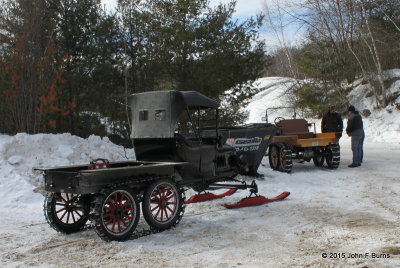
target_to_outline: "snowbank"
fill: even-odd
[[[290,90],[299,86],[298,81],[294,79],[290,78],[278,77],[264,77],[266,78],[261,78],[255,81],[254,84],[260,91],[251,100],[244,110],[247,110],[249,114],[248,117],[248,123],[258,123],[262,122],[262,117],[264,117],[266,113],[266,108],[272,108],[283,107],[288,106],[288,101],[286,93]],[[289,110],[285,109],[277,110],[270,111],[270,115],[268,118],[269,122],[273,122],[273,119],[279,116],[287,118],[293,114],[293,112]]]
[[[14,213],[19,209],[23,209],[25,215],[29,215],[29,211],[34,210],[40,210],[43,203],[43,196],[39,193],[43,183],[42,174],[31,170],[35,167],[43,167],[64,166],[78,164],[88,164],[92,159],[99,158],[106,158],[111,161],[126,160],[123,147],[115,145],[106,138],[101,138],[97,136],[90,136],[87,140],[70,134],[44,134],[30,135],[21,133],[14,136],[0,135],[0,194],[3,198],[0,206],[0,210],[9,213]],[[130,159],[134,158],[133,150],[127,150],[127,157]]]
[[[359,79],[352,83],[352,85],[354,88],[348,95],[349,100],[358,110],[362,111],[366,109],[370,110],[372,112],[377,109],[374,108],[376,105],[374,96],[372,96],[372,86],[368,83],[363,84],[363,79]],[[394,69],[383,72],[382,76],[384,81],[385,81],[391,84],[387,87],[388,92],[386,93],[391,94],[400,93],[400,69]],[[395,102],[400,103],[400,96]],[[387,108],[390,109],[390,107]]]
[[[371,115],[363,119],[366,136],[373,141],[378,142],[391,142],[400,143],[400,111],[392,104],[383,109],[379,109],[373,108],[376,106],[375,99],[371,94],[373,88],[368,84],[362,84],[362,78],[353,83],[354,89],[349,93],[348,97],[351,104],[355,106],[358,111],[370,110]],[[400,94],[400,69],[394,69],[383,72],[383,80],[388,82],[388,94]],[[400,96],[395,101],[395,103],[400,103]]]

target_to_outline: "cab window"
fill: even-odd
[[[141,110],[143,111],[139,111],[139,120],[142,121],[148,120],[148,110]]]
[[[161,121],[165,121],[166,119],[166,110],[164,109],[158,109],[160,110],[155,110],[155,120]]]

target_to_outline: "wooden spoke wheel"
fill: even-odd
[[[72,233],[80,231],[83,229],[88,219],[88,202],[85,202],[85,198],[81,195],[74,194],[70,193],[51,193],[46,196],[44,204],[44,211],[45,217],[50,226],[54,229],[60,232],[65,233]]]
[[[102,239],[109,241],[110,240],[124,240],[128,238],[136,228],[140,217],[139,203],[135,194],[127,187],[117,187],[97,198],[95,202],[94,220],[94,229]]]
[[[278,170],[279,168],[280,163],[279,160],[280,160],[279,155],[279,147],[276,145],[271,145],[269,149],[269,151],[268,155],[270,167],[274,170]]]
[[[292,153],[291,149],[284,146],[283,145],[280,149],[279,160],[280,166],[279,164],[279,169],[284,172],[289,173],[292,171],[292,165],[293,167],[292,160]]]
[[[182,212],[182,206],[183,200],[182,195],[182,191],[175,183],[168,179],[157,181],[147,187],[144,194],[142,204],[142,209],[143,215],[147,223],[152,227],[162,230],[170,228],[175,225],[180,217],[180,213]]]

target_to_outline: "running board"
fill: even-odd
[[[185,203],[185,204],[189,204],[194,203],[203,202],[216,199],[222,198],[233,194],[239,189],[235,188],[232,188],[234,189],[229,189],[229,190],[221,194],[215,195],[217,194],[211,193],[207,193],[191,196]]]
[[[279,201],[284,199],[291,194],[289,193],[291,192],[284,192],[279,195],[275,197],[270,199],[263,196],[261,196],[247,197],[240,200],[239,202],[231,204],[224,204],[225,207],[229,209],[239,208],[243,207],[252,206],[256,206],[261,205],[272,202]]]

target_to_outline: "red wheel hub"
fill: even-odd
[[[110,194],[104,203],[103,210],[103,223],[106,228],[111,232],[116,233],[122,233],[129,228],[132,223],[134,219],[134,212],[136,208],[133,199],[130,194],[125,191],[121,190]]]
[[[177,208],[177,200],[178,196],[176,191],[168,184],[161,184],[154,189],[151,195],[150,205],[151,213],[154,219],[160,222],[166,222],[172,218],[176,214]]]

